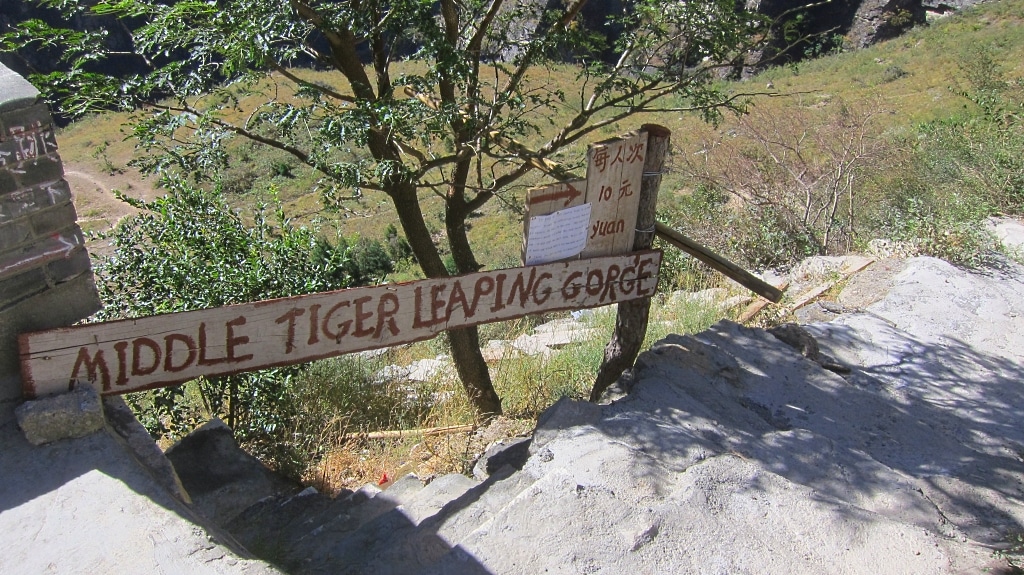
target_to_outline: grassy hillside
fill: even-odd
[[[884,112],[875,120],[888,139],[914,133],[920,124],[969,112],[972,104],[960,94],[968,89],[973,75],[1001,73],[1004,78],[1024,77],[1024,0],[1005,0],[986,4],[963,14],[942,18],[898,38],[864,50],[827,56],[790,67],[771,69],[747,81],[730,83],[730,91],[762,94],[749,98],[751,108],[769,117],[787,117],[796,109],[852,105],[873,106]],[[272,187],[278,190],[288,216],[303,222],[319,217],[345,234],[382,238],[385,227],[395,219],[387,197],[369,192],[361,201],[344,203],[338,213],[324,213],[320,199],[322,184],[315,175],[285,155],[239,141],[227,169],[219,175],[232,202],[241,207],[260,201]],[[150,196],[158,192],[127,165],[135,153],[133,140],[127,138],[123,124],[131,118],[124,114],[106,114],[77,121],[59,134],[62,156],[70,166],[116,184],[129,195]],[[519,213],[524,186],[489,204],[473,221],[471,237],[480,253],[479,259],[490,267],[506,266],[518,258],[521,224]],[[678,156],[692,155],[707,139],[736,129],[738,118],[728,117],[717,128],[704,125],[696,117],[659,113],[605,129],[595,140],[635,129],[641,122],[656,122],[672,128]],[[103,228],[114,220],[103,212],[110,204],[91,197],[105,191],[94,187],[77,191],[83,215],[96,222],[86,227]],[[694,182],[678,169],[666,177],[661,204],[671,209],[673,192],[692,190]],[[571,92],[574,74],[570,67],[554,68],[542,82]],[[252,93],[234,88],[210,98],[238,97],[238,117],[251,113]],[[581,143],[558,160],[570,163],[580,160],[586,147]],[[425,198],[428,210],[438,214],[432,223],[441,228],[440,202]],[[301,74],[313,81],[331,79],[328,73],[305,71]],[[269,81],[253,90],[281,89]],[[281,99],[292,97],[282,90]],[[525,185],[540,183],[539,177]]]

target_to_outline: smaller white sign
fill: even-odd
[[[526,265],[536,265],[572,257],[581,253],[586,248],[591,212],[591,203],[586,203],[581,205],[557,211],[550,214],[532,217],[529,221],[525,261]]]

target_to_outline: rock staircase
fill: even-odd
[[[349,573],[406,574],[426,572],[487,573],[481,566],[473,567],[468,555],[452,550],[458,542],[483,527],[535,480],[533,475],[519,471],[529,455],[527,439],[511,440],[492,447],[477,464],[475,473],[482,481],[458,474],[442,475],[425,484],[414,475],[407,475],[382,488],[369,484],[355,491],[346,490],[332,498],[279,477],[239,448],[230,429],[216,419],[193,432],[166,452],[197,511],[230,535],[250,553],[292,574]],[[438,567],[452,561],[459,565],[453,571]]]

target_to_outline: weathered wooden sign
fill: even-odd
[[[586,200],[592,207],[587,245],[581,254],[582,258],[625,253],[632,251],[639,201],[639,192],[646,152],[647,133],[632,133],[626,137],[595,144],[588,151],[587,189]]]
[[[540,312],[593,307],[650,296],[656,290],[661,254],[653,250],[624,255],[475,273],[462,276],[346,290],[38,332],[19,335],[22,375],[28,397],[66,391],[77,382],[90,382],[104,394],[116,394],[176,384],[201,376],[222,375],[304,362],[359,351],[427,339],[444,330],[502,320]]]
[[[632,250],[640,195],[640,190],[647,145],[647,132],[642,132],[592,145],[588,151],[587,179],[583,181],[565,182],[533,189],[528,192],[524,222],[523,260],[527,265],[572,257],[586,258],[627,253]]]

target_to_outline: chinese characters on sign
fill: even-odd
[[[527,265],[574,257],[585,258],[626,253],[632,250],[635,231],[640,189],[646,150],[646,132],[592,145],[588,153],[587,181],[563,183],[530,190],[527,197],[523,257]],[[584,206],[590,209],[586,221],[581,220]]]
[[[646,150],[646,134],[641,133],[593,145],[588,152],[587,186],[586,201],[593,206],[589,225],[588,244],[581,254],[582,258],[630,252],[633,245],[639,199],[639,193]]]

